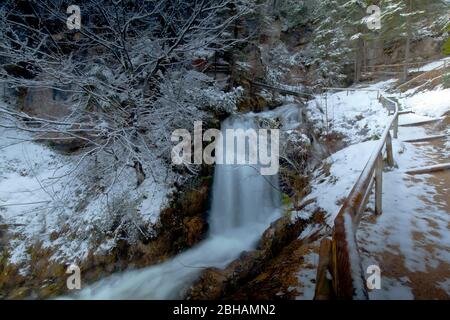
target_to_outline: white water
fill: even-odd
[[[263,232],[271,222],[279,216],[280,199],[278,189],[278,176],[261,176],[258,168],[242,165],[216,165],[213,186],[212,205],[210,215],[210,233],[207,239],[193,248],[164,263],[139,270],[130,271],[108,277],[81,291],[76,297],[83,299],[179,299],[183,297],[189,287],[199,276],[204,268],[211,267],[223,268],[239,256],[242,251],[253,249]],[[246,129],[254,127],[252,116],[239,116],[225,120],[222,126],[222,130],[229,128],[239,128]]]

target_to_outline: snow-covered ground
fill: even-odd
[[[439,163],[448,161],[450,155],[449,140],[433,143],[414,144],[402,142],[404,140],[448,132],[448,126],[435,128],[431,125],[427,127],[400,127],[399,139],[394,140],[394,151],[397,167],[390,171],[385,172],[383,180],[383,215],[379,217],[369,215],[362,221],[358,234],[364,267],[375,264],[380,266],[382,271],[382,289],[372,291],[369,296],[373,299],[403,299],[441,297],[450,298],[450,241],[449,174],[416,176],[412,177],[405,174],[406,169]],[[377,141],[363,141],[358,133],[361,129],[361,125],[365,125],[370,137],[380,132],[388,121],[387,113],[375,101],[375,96],[370,93],[358,92],[354,94],[344,92],[330,95],[327,99],[340,108],[334,112],[334,129],[349,137],[349,141],[353,144],[329,157],[314,178],[312,193],[305,199],[316,199],[315,204],[328,212],[327,222],[331,228],[342,204],[358,178],[373,151]],[[413,90],[405,94],[384,94],[397,97],[403,109],[412,110],[417,114],[400,115],[400,123],[408,123],[441,117],[450,111],[450,90],[439,87],[434,90],[414,94]],[[310,115],[321,115],[313,100],[310,104]],[[383,91],[388,89],[388,83],[384,82],[368,88],[380,87]],[[308,277],[308,270],[306,270],[301,277]],[[306,208],[314,211],[314,204]],[[368,205],[373,208],[373,198]],[[352,121],[355,116],[362,120]],[[349,127],[350,122],[354,124],[354,128]]]
[[[348,147],[335,153],[325,160],[321,169],[315,172],[312,185],[312,191],[305,200],[315,199],[317,204],[328,213],[327,219],[328,225],[332,226],[336,214],[359,176],[372,153],[377,143],[376,139],[381,135],[389,118],[389,112],[378,100],[379,95],[390,87],[395,81],[390,80],[369,85],[370,86],[351,88],[360,91],[345,91],[328,94],[326,103],[323,96],[319,96],[309,102],[308,107],[308,117],[315,121],[315,128],[324,130],[324,123],[325,115],[324,104],[328,105],[329,132],[337,132],[343,135],[345,140],[349,143]],[[307,207],[307,213],[315,208]]]
[[[328,225],[332,226],[335,218],[343,202],[350,192],[365,166],[378,142],[372,140],[350,146],[334,154],[324,161],[323,170],[319,171],[314,179],[313,190],[307,199],[315,199],[317,204],[328,213],[327,220]]]
[[[413,68],[409,69],[409,72],[425,72],[440,68],[444,66],[444,63],[450,63],[450,58],[448,57],[441,59],[440,60],[431,62],[421,67],[417,68]]]
[[[318,129],[330,132],[336,132],[345,136],[347,141],[352,144],[366,140],[372,139],[382,133],[386,120],[387,111],[378,100],[379,94],[394,82],[390,80],[363,87],[361,86],[338,92],[329,92],[319,95],[308,103],[308,117],[315,122]]]
[[[382,133],[389,118],[387,110],[378,102],[377,95],[382,94],[397,98],[402,110],[412,110],[415,114],[400,115],[403,123],[413,122],[442,117],[450,110],[450,89],[443,89],[439,87],[432,91],[427,91],[414,94],[410,92],[405,94],[385,93],[394,81],[389,80],[364,87],[360,87],[361,91],[346,91],[330,94],[328,98],[330,131],[342,133],[350,143],[348,147],[332,155],[324,161],[323,168],[316,173],[313,190],[306,200],[315,198],[322,208],[329,212],[337,212],[371,155],[377,143],[374,139]],[[316,121],[317,126],[323,126],[324,108],[323,96],[319,96],[308,104],[308,116]],[[420,128],[401,128],[405,133],[404,140],[421,137],[425,135]],[[380,92],[374,92],[377,88]],[[332,221],[335,216],[331,216]]]
[[[450,174],[445,172],[415,176],[405,174],[406,169],[447,162],[450,155],[450,148],[444,146],[444,141],[438,141],[414,144],[394,140],[395,158],[398,168],[394,170],[385,172],[383,179],[383,214],[376,218],[368,216],[362,221],[358,234],[363,261],[363,269],[369,265],[379,265],[383,274],[381,290],[373,290],[370,294],[371,299],[450,298],[450,287],[445,286],[450,280],[450,204],[448,196],[450,192],[449,186]],[[403,140],[419,136],[428,136],[439,133],[431,125],[426,127],[400,127],[399,138]],[[413,115],[402,115],[399,123],[410,123],[424,118]]]
[[[102,253],[114,246],[116,239],[114,233],[110,232],[116,214],[121,214],[137,223],[150,226],[156,222],[169,190],[167,185],[147,179],[145,183],[136,189],[135,175],[132,169],[124,169],[114,177],[115,183],[108,183],[112,180],[105,177],[98,177],[98,183],[93,183],[96,170],[85,162],[80,162],[81,157],[76,155],[69,156],[60,154],[45,146],[31,141],[31,136],[15,129],[5,129],[1,125],[10,125],[4,119],[0,122],[0,225],[7,226],[10,239],[7,246],[10,264],[26,265],[30,257],[29,248],[38,243],[54,252],[51,259],[65,263],[76,262],[85,259],[89,252]],[[154,164],[152,170],[164,176],[162,165]],[[21,273],[26,273],[28,268],[24,268]]]
[[[319,255],[315,249],[314,251],[314,245],[316,248],[320,245],[316,241],[308,250],[306,254],[303,257],[304,261],[303,261],[297,274],[298,281],[301,283],[301,287],[295,289],[299,292],[299,293],[296,299],[299,300],[311,300],[314,298],[315,290],[315,283],[317,272],[317,266],[319,262]]]
[[[437,118],[442,116],[450,110],[450,89],[437,88],[436,90],[430,91],[426,91],[413,94],[410,92],[406,92],[406,95],[402,95],[399,99],[400,103],[403,105],[404,109],[410,110],[418,115]]]

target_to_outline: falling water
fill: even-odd
[[[212,205],[210,213],[210,232],[208,238],[196,246],[166,262],[140,270],[130,271],[108,277],[81,291],[76,297],[83,299],[180,299],[205,268],[210,267],[223,268],[239,256],[242,251],[253,249],[265,228],[279,215],[280,199],[278,189],[278,176],[262,176],[257,166],[216,164],[213,186]],[[226,129],[246,129],[255,127],[253,115],[231,117],[222,123],[222,132]]]
[[[213,189],[213,197],[210,220],[211,230],[211,235],[215,235],[241,228],[247,228],[252,225],[257,224],[264,224],[274,213],[279,206],[278,179],[278,175],[266,176],[261,176],[258,166],[248,165],[219,165],[216,166]],[[250,115],[238,116],[225,120],[221,127],[223,132],[227,129],[255,129],[254,117]],[[236,148],[235,150],[235,161],[238,156]],[[223,143],[227,143],[226,138]]]

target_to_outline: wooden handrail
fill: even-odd
[[[397,90],[401,90],[406,87],[420,79],[425,78],[429,75],[439,70],[442,70],[442,73],[445,73],[448,68],[450,67],[450,63],[447,63],[447,60],[444,60],[442,64],[430,70],[423,73],[404,83],[396,87]]]
[[[336,91],[359,91],[374,92],[378,92],[379,94],[380,90],[379,89],[375,89],[361,88],[345,88],[327,87],[322,87],[323,90]]]
[[[437,61],[435,60],[430,60],[426,61],[420,61],[404,63],[390,64],[371,65],[368,65],[364,67],[367,68],[374,68],[381,67],[379,68],[386,67],[392,67],[407,66],[411,66],[420,65],[424,66],[425,65]]]
[[[395,139],[398,134],[398,120],[399,112],[398,103],[381,95],[380,99],[383,103],[387,103],[392,108],[394,112],[387,125],[375,149],[335,219],[329,260],[331,261],[328,267],[333,277],[333,281],[332,285],[334,294],[338,299],[368,299],[364,275],[357,247],[356,233],[362,213],[364,212],[373,186],[375,183],[375,210],[376,214],[382,214],[382,176],[384,165],[384,149],[386,149],[387,161],[388,165],[393,166],[394,164],[392,145],[391,128]],[[318,288],[322,287],[322,283],[327,280],[317,278]],[[316,291],[316,296],[320,296],[320,292]],[[318,274],[324,274],[323,269],[320,273],[318,269]]]
[[[303,98],[306,97],[314,97],[314,95],[308,93],[302,92],[293,91],[291,90],[273,86],[268,84],[256,81],[249,78],[246,78],[251,84],[252,85],[270,90],[273,90],[278,92],[281,94],[283,94],[295,96]]]

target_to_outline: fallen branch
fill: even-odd
[[[418,168],[412,169],[405,172],[407,174],[413,175],[420,174],[424,174],[442,171],[446,170],[450,170],[450,163],[444,163],[446,164],[441,164],[437,165],[429,166]]]
[[[414,143],[418,142],[422,142],[434,140],[445,138],[449,136],[450,136],[450,134],[443,134],[441,135],[436,135],[425,137],[418,138],[414,139],[405,140],[402,142]]]
[[[441,121],[446,117],[441,117],[439,118],[438,118],[426,120],[415,122],[403,124],[400,125],[400,127],[404,127],[419,126],[423,125],[437,122]]]

